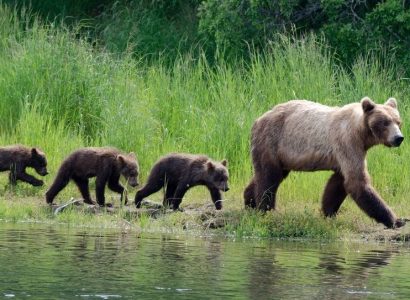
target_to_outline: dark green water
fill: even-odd
[[[229,298],[246,299],[410,299],[410,249],[408,245],[343,243],[314,243],[248,240],[237,241],[228,239],[198,238],[183,236],[145,235],[139,236],[135,233],[123,233],[117,231],[77,229],[42,225],[21,225],[0,223],[0,298],[29,299],[221,299]]]

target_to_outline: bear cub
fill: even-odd
[[[40,149],[36,148],[31,148],[21,145],[12,145],[10,146],[0,147],[0,171],[10,171],[9,176],[9,180],[12,185],[16,185],[17,181],[18,180],[26,182],[34,186],[43,186],[43,181],[36,178],[26,173],[26,168],[29,167],[34,168],[39,175],[44,176],[48,174],[47,169],[47,161],[44,153]]]
[[[121,203],[123,196],[124,188],[119,182],[120,175],[123,175],[130,185],[134,187],[138,185],[138,180],[139,166],[136,157],[134,153],[122,154],[118,149],[109,147],[89,147],[79,149],[70,154],[62,163],[55,179],[52,185],[46,193],[46,203],[51,204],[58,193],[68,184],[71,178],[78,187],[85,203],[91,204],[95,204],[90,197],[88,182],[89,184],[89,178],[96,177],[96,193],[97,203],[101,206],[106,206],[104,192],[106,184],[113,191],[121,194]],[[128,201],[127,196],[125,198],[125,205]]]
[[[199,185],[203,185],[207,187],[210,193],[216,209],[219,210],[222,208],[222,196],[220,191],[229,191],[228,182],[229,174],[227,168],[227,161],[217,162],[210,160],[208,156],[200,155],[172,153],[161,158],[156,162],[152,169],[145,185],[142,189],[137,192],[135,199],[135,204],[138,209],[143,199],[148,196],[158,191],[164,187],[165,191],[163,204],[177,210],[186,192],[192,187]]]

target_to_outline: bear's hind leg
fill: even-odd
[[[46,203],[51,204],[56,196],[60,191],[66,187],[69,182],[70,178],[70,175],[66,172],[60,168],[60,169],[54,181],[51,186],[46,193]]]
[[[278,188],[284,177],[286,177],[289,172],[276,167],[274,168],[267,166],[255,174],[255,200],[256,208],[265,211],[275,209],[276,199],[276,193]]]
[[[173,210],[178,210],[179,208],[180,203],[182,202],[182,198],[183,198],[188,189],[188,184],[185,182],[183,181],[179,183],[176,189],[172,203],[173,203]]]
[[[140,190],[136,193],[135,200],[135,204],[137,208],[140,208],[142,200],[146,197],[160,190],[164,185],[164,183],[162,179],[161,180],[155,179],[149,179],[145,186]]]
[[[245,189],[243,194],[244,200],[245,208],[256,208],[255,197],[255,182],[253,177],[251,181]]]
[[[334,173],[327,182],[322,199],[322,211],[326,217],[331,217],[336,215],[341,205],[345,199],[347,195],[347,193],[344,187],[344,180],[343,176],[339,173]]]
[[[163,203],[164,207],[171,207],[173,203],[173,198],[177,187],[175,184],[168,182],[165,189],[164,199]]]
[[[95,204],[92,200],[90,196],[89,189],[89,183],[88,179],[81,178],[76,176],[71,177],[77,186],[82,196],[85,203],[93,205]]]
[[[102,207],[106,206],[105,201],[105,187],[107,183],[109,177],[104,174],[101,175],[97,175],[96,180],[96,193],[97,203]]]

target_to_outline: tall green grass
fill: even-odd
[[[348,70],[339,66],[323,40],[313,35],[300,39],[284,37],[261,53],[254,53],[250,62],[229,64],[220,60],[211,67],[204,58],[194,59],[190,55],[178,57],[172,65],[159,62],[149,64],[127,55],[119,57],[95,48],[62,25],[42,23],[34,17],[22,14],[0,4],[0,144],[21,143],[41,147],[48,156],[50,173],[42,189],[24,187],[20,188],[41,197],[52,181],[62,159],[74,149],[87,145],[111,145],[137,154],[141,166],[143,183],[152,165],[160,156],[173,151],[204,153],[215,159],[228,158],[232,190],[226,194],[225,208],[242,209],[242,192],[252,173],[249,151],[249,139],[250,129],[255,119],[274,105],[292,99],[311,99],[330,105],[341,105],[358,101],[366,94],[381,104],[391,95],[398,99],[404,124],[404,134],[409,135],[409,94],[408,83],[394,72],[394,63],[382,65],[376,57],[359,58],[353,68]],[[402,215],[407,215],[406,202],[410,181],[407,163],[410,157],[406,141],[400,149],[385,149],[378,147],[370,151],[368,164],[375,186],[391,205]],[[304,211],[306,205],[311,205],[313,214],[318,212],[320,198],[329,172],[313,173],[292,173],[279,190],[278,210],[285,209],[290,203]],[[205,189],[189,192],[187,203],[192,199],[208,199]],[[58,201],[65,201],[69,197],[79,195],[72,186],[63,192]],[[355,206],[348,204],[341,213],[354,211],[362,217]],[[8,176],[0,175],[0,184],[5,186]]]

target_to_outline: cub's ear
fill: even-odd
[[[394,98],[392,97],[388,99],[385,103],[385,105],[389,106],[395,109],[397,109],[397,100]]]
[[[134,152],[130,152],[128,155],[130,158],[135,159],[136,159],[136,156]]]
[[[375,106],[375,103],[368,97],[364,97],[361,101],[362,108],[365,113],[369,112],[373,110]]]
[[[39,150],[36,148],[32,148],[31,150],[31,154],[34,156],[39,155]]]
[[[215,169],[215,168],[214,164],[210,161],[209,160],[206,164],[208,170],[211,171]]]
[[[120,154],[118,155],[116,156],[118,157],[116,157],[119,162],[120,162],[121,166],[124,166],[126,164],[126,160],[124,156]]]
[[[221,164],[226,167],[228,163],[226,159],[225,159],[221,161]]]

